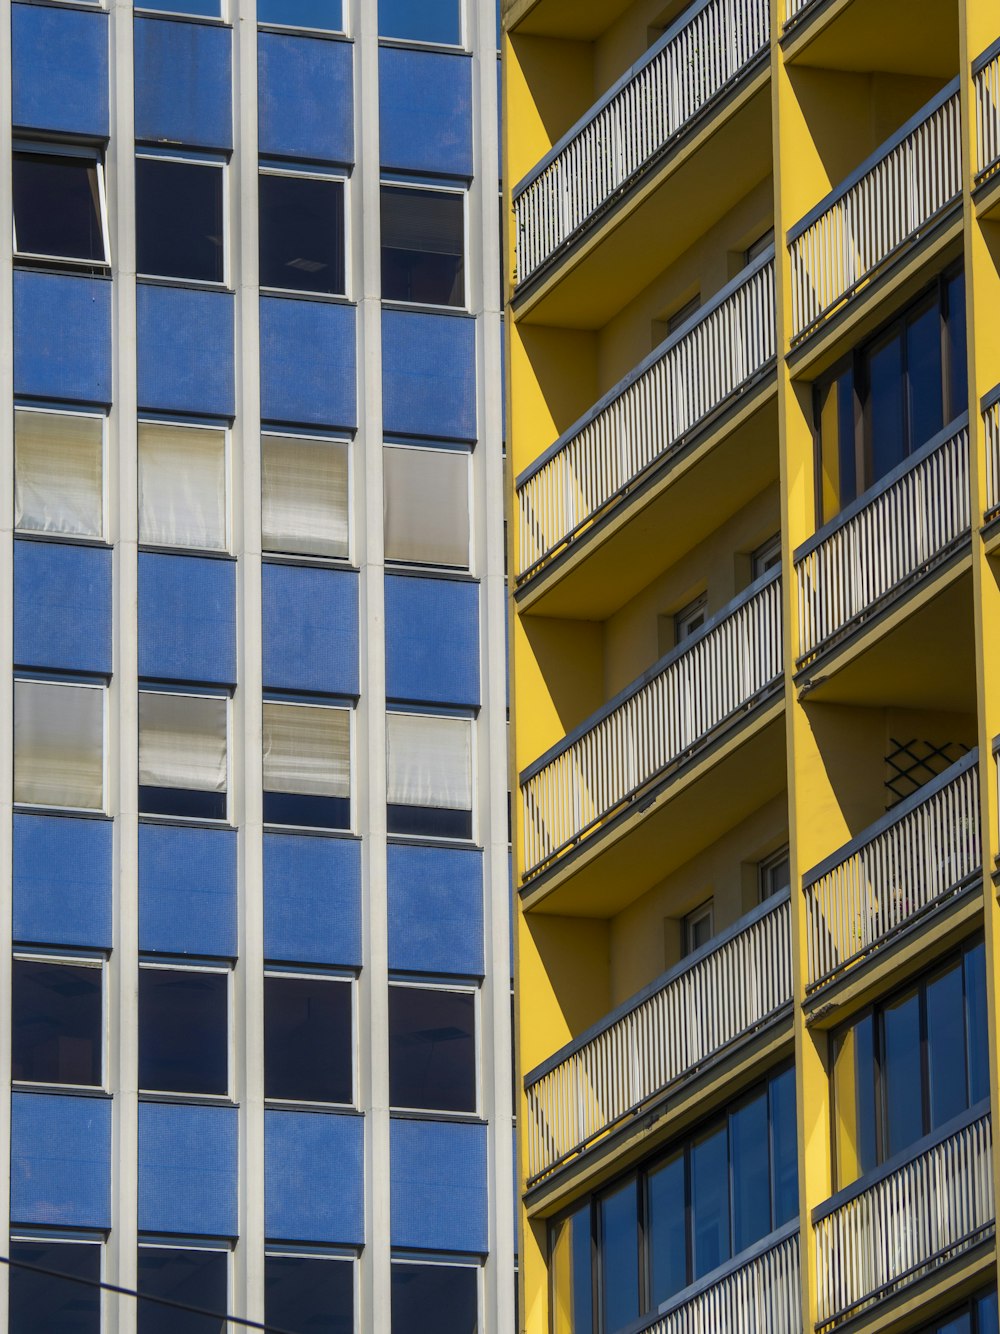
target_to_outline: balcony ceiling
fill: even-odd
[[[856,73],[880,72],[940,78],[944,83],[953,78],[960,68],[959,38],[957,6],[937,0],[853,0],[844,8],[833,11],[827,24],[819,17],[815,23],[816,35],[810,40],[808,19],[803,26],[803,47],[796,49],[794,41],[792,58],[797,64]]]
[[[585,41],[593,41],[606,31],[631,5],[632,0],[504,0],[503,20],[512,29],[516,28],[518,33]]]

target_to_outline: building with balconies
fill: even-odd
[[[985,0],[504,0],[503,66],[510,622],[521,1334],[832,1334],[833,1330],[997,1334],[995,1203],[1000,1161],[990,1125],[1000,1056],[998,1025],[1000,658],[1000,16]]]

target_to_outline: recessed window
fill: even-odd
[[[464,451],[386,445],[383,452],[384,518],[385,557],[387,561],[467,569],[469,565],[470,531],[470,456]]]
[[[351,1105],[354,1100],[353,1077],[353,984],[347,979],[274,972],[266,975],[264,984],[265,1064],[265,1098],[276,1100]]]
[[[26,257],[62,259],[103,264],[109,261],[103,166],[94,156],[74,156],[35,152],[14,152],[12,183],[15,254]]]
[[[183,161],[160,157],[136,156],[136,271],[142,275],[217,283],[224,282],[224,168],[221,162]]]
[[[12,1078],[17,1081],[96,1087],[103,1085],[103,973],[99,963],[88,965],[19,957],[13,958],[11,1010],[12,1036]]]
[[[388,38],[459,46],[462,40],[461,0],[421,0],[417,5],[411,0],[378,0],[379,36]]]
[[[102,1278],[102,1244],[98,1241],[71,1240],[47,1236],[12,1237],[10,1245],[8,1328],[18,1334],[101,1334],[101,1292],[98,1286]]]
[[[389,1066],[391,1107],[401,1109],[475,1113],[478,1106],[476,1056],[476,994],[470,990],[447,990],[393,983],[389,989]]]
[[[760,863],[758,869],[759,894],[761,902],[782,893],[790,887],[790,868],[789,849],[787,844]]]
[[[382,300],[463,308],[465,304],[465,193],[382,184],[381,197]]]
[[[104,418],[80,413],[65,413],[16,408],[14,414],[15,496],[15,525],[18,531],[100,539],[104,533],[104,493],[103,484]]]
[[[226,1324],[224,1317],[228,1309],[230,1255],[228,1251],[199,1247],[139,1245],[137,1286],[140,1296],[136,1306],[137,1334],[220,1334]],[[201,1311],[219,1312],[219,1319],[178,1310],[178,1306],[196,1307]],[[143,1300],[143,1296],[162,1300]]]
[[[781,540],[780,533],[773,536],[751,553],[751,565],[752,579],[756,579],[781,566]]]
[[[19,679],[14,682],[14,801],[19,804],[72,809],[103,810],[104,738],[104,688]]]
[[[355,1334],[354,1307],[355,1264],[350,1258],[338,1256],[268,1253],[265,1258],[265,1324],[277,1330],[300,1331],[318,1334]]]
[[[143,964],[139,972],[139,1086],[143,1091],[225,1096],[229,1093],[228,970],[159,967]]]
[[[138,424],[139,542],[146,545],[225,551],[228,547],[226,436],[225,430],[150,422]]]
[[[265,435],[262,439],[262,546],[265,551],[341,559],[349,558],[349,477],[348,444],[344,441]]]
[[[691,954],[709,943],[714,935],[714,902],[709,900],[683,918],[683,942],[685,955]]]
[[[346,294],[345,261],[345,184],[342,179],[289,173],[261,172],[259,180],[259,278],[261,287],[334,295]]]
[[[344,30],[342,10],[342,0],[258,0],[257,9],[258,23],[270,25],[323,31],[340,32]]]
[[[691,637],[704,626],[708,618],[708,605],[707,594],[702,594],[677,613],[674,618],[675,644],[678,645]]]
[[[139,691],[139,813],[224,821],[227,808],[227,734],[228,702],[225,697]]]
[[[345,830],[351,827],[351,713],[349,709],[265,701],[263,708],[263,813],[265,823]]]
[[[389,833],[464,839],[472,838],[472,719],[398,713],[387,714],[387,825]]]
[[[667,332],[668,336],[673,334],[690,320],[699,310],[701,306],[701,300],[700,295],[696,295],[673,312],[667,319]]]
[[[394,1261],[391,1265],[391,1334],[428,1334],[428,1312],[433,1312],[433,1334],[477,1334],[479,1327],[479,1272],[478,1267],[427,1263]]]
[[[746,249],[744,256],[745,264],[750,265],[758,258],[773,248],[774,242],[774,230],[771,226]]]

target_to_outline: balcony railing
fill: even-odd
[[[842,184],[788,233],[792,281],[792,341],[805,337],[910,242],[917,240],[961,194],[962,168],[959,82],[957,78]]]
[[[1000,41],[997,41],[974,62],[973,69],[975,92],[977,141],[977,154],[975,184],[979,185],[992,176],[1000,166]]]
[[[986,491],[984,517],[989,522],[1000,513],[1000,385],[983,399],[982,408],[986,446]]]
[[[524,581],[614,504],[652,468],[685,442],[690,433],[733,399],[775,361],[774,255],[762,256],[669,338],[518,478],[519,532],[519,581]]]
[[[964,415],[822,528],[795,553],[800,635],[799,664],[807,662],[832,641],[867,618],[953,552],[970,528],[968,417]]]
[[[808,925],[807,992],[823,985],[891,940],[907,926],[969,885],[981,872],[978,754],[975,750],[903,802],[888,815],[813,870],[803,881]]]
[[[560,140],[531,173],[515,187],[513,200],[517,229],[517,281],[521,285],[551,259],[559,249],[628,188],[727,86],[769,48],[769,0],[703,0],[676,22],[637,64]]]
[[[787,1010],[792,1002],[792,986],[789,895],[785,893],[760,906],[527,1076],[525,1082],[528,1105],[528,1176],[530,1185],[582,1152],[606,1133]]]
[[[981,1105],[972,1120],[968,1115],[917,1146],[901,1164],[889,1163],[869,1185],[863,1182],[840,1193],[814,1214],[818,1284],[818,1329],[828,1331],[964,1253],[994,1232],[994,1208],[990,1112]]]
[[[778,570],[753,583],[743,594],[598,713],[525,771],[521,778],[525,879],[530,879],[629,805],[638,795],[774,690],[782,676],[781,590]]]
[[[802,13],[816,2],[816,0],[785,0],[785,24],[786,26],[797,20]]]

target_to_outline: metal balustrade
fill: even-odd
[[[975,96],[977,154],[975,184],[979,185],[992,176],[1000,166],[1000,42],[996,42],[973,65]]]
[[[970,531],[968,415],[964,415],[826,525],[795,553],[800,639],[798,660],[800,665],[946,558]]]
[[[974,750],[820,865],[804,878],[808,946],[807,991],[823,985],[888,941],[907,925],[972,882],[981,872],[978,754]]]
[[[523,284],[666,150],[673,139],[738,76],[769,49],[769,0],[704,0],[670,27],[648,53],[623,77],[514,189],[513,203],[517,228],[517,283]]]
[[[989,1112],[980,1106],[979,1115],[947,1133],[947,1129],[899,1166],[889,1165],[872,1184],[845,1191],[814,1213],[818,1290],[818,1329],[831,1329],[957,1257],[994,1232],[994,1198],[991,1145],[991,1121]]]
[[[519,517],[519,582],[528,578],[633,486],[645,472],[686,441],[688,435],[775,363],[774,253],[759,258],[668,339],[517,479]]]
[[[986,491],[984,517],[991,521],[1000,511],[1000,385],[984,399],[982,409],[986,447]]]
[[[530,1185],[575,1156],[654,1099],[789,1009],[792,998],[792,979],[789,896],[787,892],[768,901],[674,969],[594,1029],[586,1033],[526,1077],[528,1178]]]
[[[792,341],[801,340],[893,258],[905,245],[916,240],[959,196],[963,185],[959,81],[955,80],[881,149],[792,229],[788,236],[792,282]]]
[[[816,2],[816,0],[786,0],[785,24],[786,26],[797,20],[802,13]]]
[[[780,571],[773,571],[755,584],[608,705],[527,770],[521,777],[525,879],[531,878],[629,804],[637,795],[776,688],[782,676],[782,633]]]

